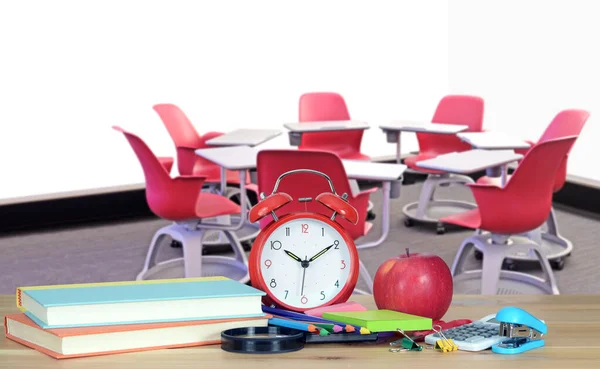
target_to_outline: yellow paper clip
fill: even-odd
[[[442,332],[442,326],[436,325],[431,328],[435,332],[439,335],[440,339],[437,340],[435,344],[434,349],[442,352],[446,352],[457,351],[458,347],[452,339],[448,339]]]

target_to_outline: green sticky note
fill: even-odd
[[[388,310],[366,310],[368,311],[344,312],[327,312],[323,313],[323,318],[328,320],[366,328],[373,332],[382,332],[395,331],[400,328],[405,331],[432,330],[432,320],[429,318],[421,317],[414,315]]]

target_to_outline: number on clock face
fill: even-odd
[[[276,298],[287,305],[308,308],[323,305],[336,296],[345,285],[350,273],[351,261],[349,247],[339,232],[328,224],[316,219],[296,219],[283,223],[273,231],[267,240],[261,254],[261,272],[265,285]]]

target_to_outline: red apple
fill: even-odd
[[[447,311],[451,303],[453,294],[453,280],[450,270],[445,262],[438,256],[425,253],[410,253],[408,249],[405,254],[386,260],[378,269],[375,276],[373,290],[374,299],[378,308],[392,310],[429,318],[433,320],[440,320]]]

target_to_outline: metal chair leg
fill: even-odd
[[[202,239],[204,234],[204,230],[199,230],[197,231],[190,231],[182,232],[183,240],[182,240],[184,263],[184,274],[186,278],[202,277]]]
[[[156,259],[158,251],[158,247],[165,237],[169,236],[168,232],[172,227],[172,225],[169,225],[158,230],[154,235],[151,241],[146,257],[143,267],[136,277],[136,280],[142,280],[145,273],[151,268],[156,265]]]

